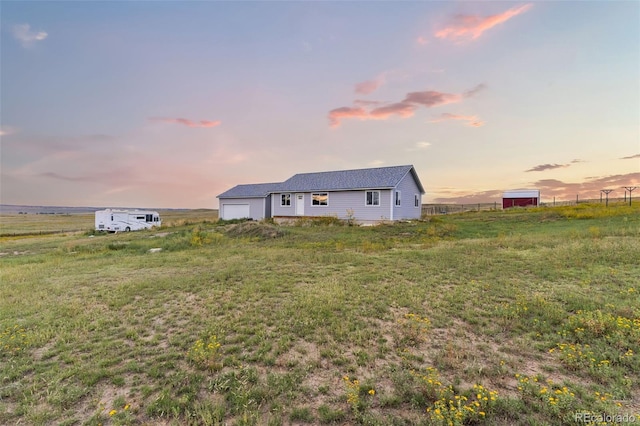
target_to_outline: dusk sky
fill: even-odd
[[[1,203],[6,204],[109,207],[218,208],[215,196],[237,184],[284,181],[295,173],[413,164],[426,190],[423,203],[497,201],[504,190],[523,188],[541,189],[542,201],[599,198],[601,189],[615,189],[609,197],[624,197],[622,186],[640,186],[640,2],[454,2],[141,2],[0,2],[1,47],[0,64]]]

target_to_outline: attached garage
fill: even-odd
[[[503,209],[515,207],[523,207],[540,206],[540,190],[514,190],[512,191],[507,191],[503,193]]]
[[[251,218],[250,208],[250,204],[221,204],[220,218],[226,220],[247,218]]]
[[[223,193],[217,196],[219,200],[219,218],[226,220],[248,218],[254,220],[261,220],[267,218],[271,218],[271,192],[276,191],[280,184],[275,183],[267,183],[265,184],[252,184],[238,185]]]

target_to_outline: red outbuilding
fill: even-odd
[[[502,203],[504,209],[515,207],[540,206],[540,190],[522,190],[517,190],[507,191],[503,193]]]

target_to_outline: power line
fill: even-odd
[[[631,206],[631,194],[633,190],[637,189],[637,187],[633,186],[635,187],[622,187],[627,191],[629,191],[629,206]],[[626,192],[625,193],[626,195]]]
[[[606,205],[608,208],[608,197],[609,193],[613,192],[613,190],[611,189],[602,189],[601,192],[606,194]],[[602,194],[601,196],[601,201],[602,199]]]

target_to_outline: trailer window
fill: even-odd
[[[153,215],[149,214],[147,214],[146,217],[146,222],[152,222],[153,220]]]
[[[139,220],[143,220],[146,218],[143,216],[137,216],[136,219]]]

